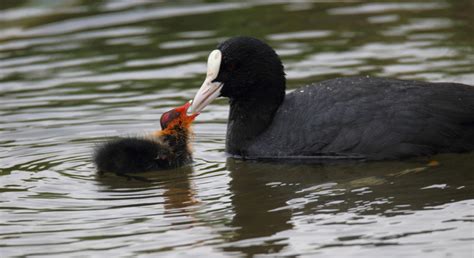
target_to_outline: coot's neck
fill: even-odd
[[[172,133],[162,135],[163,140],[169,147],[173,156],[172,159],[178,163],[177,166],[187,163],[190,158],[191,160],[191,152],[189,148],[189,143],[192,132],[187,128],[180,127],[176,127],[171,130]]]
[[[271,125],[274,116],[284,98],[284,93],[274,98],[269,98],[269,96],[263,96],[250,99],[230,99],[230,107],[226,141],[226,151],[230,154],[244,157],[247,156],[247,149],[253,141]]]

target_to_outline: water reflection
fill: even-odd
[[[146,180],[129,180],[111,175],[97,176],[90,160],[93,145],[107,137],[142,135],[157,129],[160,113],[191,99],[202,82],[207,55],[222,39],[237,35],[251,35],[266,40],[282,57],[286,68],[289,90],[311,82],[346,75],[367,75],[438,81],[453,81],[470,84],[474,81],[473,5],[471,0],[387,1],[290,1],[206,2],[83,0],[77,1],[0,1],[0,227],[1,255],[6,256],[82,256],[113,255],[122,256],[151,255],[214,256],[264,254],[295,256],[299,255],[336,257],[345,256],[374,257],[384,255],[419,257],[446,256],[468,256],[472,254],[473,166],[472,155],[438,156],[439,166],[427,167],[429,160],[398,162],[338,164],[333,165],[256,163],[227,160],[224,151],[228,106],[225,100],[216,101],[195,121],[195,162],[192,166],[168,173],[145,175]]]
[[[124,195],[127,193],[139,193],[142,191],[148,192],[147,191],[152,190],[155,192],[162,192],[159,195],[164,197],[164,203],[165,215],[167,212],[172,213],[176,212],[176,209],[185,208],[197,204],[198,202],[195,197],[195,193],[191,186],[190,178],[189,178],[193,171],[192,167],[188,166],[182,168],[163,171],[143,173],[135,175],[119,175],[111,173],[96,173],[96,179],[102,189],[98,191],[114,194],[113,193],[118,192]]]
[[[410,162],[355,163],[334,165],[297,165],[293,164],[244,162],[228,158],[226,167],[231,173],[230,190],[232,194],[232,203],[235,214],[228,226],[235,229],[228,244],[224,245],[224,250],[233,252],[238,251],[248,255],[271,253],[277,253],[294,244],[292,239],[288,239],[280,232],[291,231],[296,226],[295,221],[326,226],[333,225],[359,225],[380,223],[381,219],[376,219],[371,216],[394,217],[400,219],[419,210],[439,209],[435,207],[466,200],[474,198],[474,177],[472,173],[474,166],[469,160],[473,158],[472,153],[463,155],[442,155],[435,157],[436,161],[423,160],[414,160]],[[394,233],[388,232],[374,239],[366,239],[371,244],[378,243],[382,244],[382,240],[403,238],[405,236],[389,237]],[[441,229],[436,227],[427,231],[414,227],[410,230],[418,234],[429,234],[434,231],[452,230],[452,227],[441,225]],[[359,237],[341,235],[332,244],[341,245],[345,242],[360,239]],[[314,245],[325,248],[327,244],[314,241]],[[452,167],[460,164],[464,164],[453,172]]]

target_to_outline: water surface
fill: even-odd
[[[473,84],[474,80],[474,8],[470,0],[401,2],[381,1],[373,2],[277,1],[221,2],[77,1],[1,1],[0,13],[0,256],[154,256],[158,255],[207,256],[293,255],[339,257],[349,256],[366,257],[472,257],[474,250],[474,154],[444,155],[399,162],[358,163],[325,165],[244,162],[227,158],[224,152],[226,123],[228,108],[225,100],[214,101],[199,117],[195,125],[195,163],[182,169],[143,175],[151,181],[144,182],[111,175],[99,176],[90,160],[94,145],[110,137],[129,135],[141,135],[158,129],[160,113],[191,99],[204,78],[206,57],[218,42],[235,35],[250,35],[266,40],[281,55],[286,68],[289,91],[310,82],[341,76],[366,75]]]

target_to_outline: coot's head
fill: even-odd
[[[192,103],[188,102],[182,106],[175,108],[164,113],[162,115],[160,119],[160,123],[162,128],[162,130],[167,130],[165,129],[171,130],[175,128],[176,126],[182,128],[188,128],[194,120],[195,118],[199,113],[194,113],[190,115],[187,114],[187,112]]]
[[[218,45],[217,49],[211,52],[208,58],[206,79],[194,98],[191,110],[193,112],[199,112],[213,100],[219,96],[227,97],[234,101],[244,100],[267,101],[275,101],[279,103],[283,100],[285,92],[285,76],[283,66],[280,59],[273,49],[265,43],[257,39],[249,37],[235,37],[229,39]]]

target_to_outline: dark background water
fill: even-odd
[[[225,133],[228,108],[225,100],[214,101],[199,117],[195,125],[195,164],[178,170],[144,175],[153,182],[141,182],[110,175],[98,177],[90,160],[93,145],[111,136],[140,135],[158,129],[160,113],[192,98],[204,77],[207,54],[221,41],[234,35],[250,35],[266,40],[281,55],[286,68],[289,91],[309,82],[340,76],[365,75],[474,84],[474,4],[471,0],[389,1],[251,1],[247,2],[195,1],[4,1],[0,6],[0,256],[136,256],[176,255],[185,256],[241,256],[259,254],[278,255],[388,257],[472,257],[474,240],[474,154],[446,155],[399,162],[360,163],[324,165],[241,162],[227,158],[224,152]],[[439,166],[427,165],[430,160],[438,160]]]

